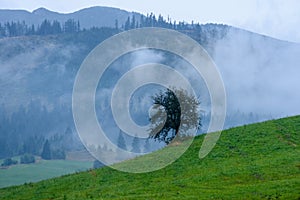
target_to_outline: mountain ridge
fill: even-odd
[[[146,16],[138,12],[130,11],[119,8],[104,6],[93,6],[91,7],[83,8],[75,11],[67,12],[59,12],[50,10],[44,7],[40,7],[35,9],[31,11],[19,9],[0,9],[0,23],[3,24],[8,22],[25,21],[27,25],[41,25],[42,21],[46,19],[51,21],[56,20],[62,23],[70,19],[79,20],[82,28],[88,29],[94,27],[115,27],[115,20],[118,20],[118,25],[124,25],[128,17],[132,17],[134,15],[138,21],[141,16]],[[238,29],[241,31],[247,31],[245,32],[261,35],[261,36],[295,44],[300,44],[300,43],[295,42],[281,39],[258,33],[238,27],[227,25],[227,26]],[[115,16],[109,18],[102,19],[99,16],[99,14],[104,15]],[[99,20],[99,22],[95,22],[95,18]],[[210,24],[216,25],[215,23],[205,23]],[[217,24],[218,25],[225,25],[223,24]]]
[[[56,20],[62,23],[70,19],[79,20],[82,28],[88,29],[94,27],[115,27],[115,21],[118,20],[119,24],[124,24],[128,17],[136,16],[138,18],[142,15],[136,12],[130,12],[117,8],[97,6],[93,7],[85,8],[80,10],[68,13],[63,13],[52,11],[46,8],[41,7],[36,9],[31,12],[24,10],[0,9],[0,23],[2,24],[13,21],[21,21],[19,22],[25,21],[28,25],[32,25],[32,24],[36,26],[41,24],[43,20],[47,19],[51,21]]]

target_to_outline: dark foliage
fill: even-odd
[[[11,159],[13,158],[8,158],[6,159],[5,159],[1,165],[1,166],[5,166],[3,167],[14,165],[18,163],[18,161]]]
[[[35,163],[35,157],[33,155],[29,154],[26,154],[20,157],[20,163],[22,164],[26,164]]]
[[[140,147],[139,138],[138,137],[134,137],[132,143],[132,151],[136,153],[140,153],[141,151]]]
[[[125,140],[121,131],[120,131],[117,142],[118,147],[124,150],[127,150],[127,146],[126,145]]]
[[[50,35],[64,33],[75,33],[80,31],[80,25],[79,21],[76,21],[72,19],[68,19],[62,26],[57,20],[52,21],[45,19],[41,24],[36,27],[33,25],[27,25],[25,21],[19,22],[20,21],[14,22],[15,21],[4,23],[3,26],[0,22],[0,37],[12,37],[28,35]]]
[[[45,144],[44,142],[43,150],[41,154],[42,159],[49,160],[51,160],[52,157],[51,153],[50,144],[48,140],[46,140]]]
[[[64,160],[66,159],[66,155],[64,150],[56,149],[58,150],[53,150],[51,153],[51,159]]]
[[[159,141],[162,141],[168,144],[179,134],[179,127],[185,132],[180,132],[180,136],[188,135],[188,131],[193,128],[199,129],[201,125],[200,120],[200,115],[198,107],[200,103],[194,96],[189,95],[186,91],[180,90],[174,90],[174,92],[168,88],[166,91],[162,91],[158,94],[152,97],[154,105],[157,109],[157,111],[151,118],[152,127],[150,131],[150,137],[155,139]],[[163,119],[163,113],[166,113],[166,117],[165,122]],[[184,105],[179,105],[181,101]],[[158,107],[163,107],[163,110]],[[164,126],[160,129],[162,125]]]

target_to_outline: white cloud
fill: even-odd
[[[256,5],[253,11],[253,14],[248,16],[247,18],[236,19],[234,23],[236,25],[246,29],[266,35],[284,40],[286,40],[300,43],[300,33],[299,29],[300,19],[300,1],[294,0],[290,0],[282,1],[278,0],[268,1],[261,1],[257,0]]]

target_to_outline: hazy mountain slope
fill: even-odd
[[[22,186],[0,189],[1,199],[264,199],[298,199],[300,195],[300,147],[300,116],[288,118],[239,127],[223,131],[220,139],[211,153],[201,161],[198,157],[199,149],[203,140],[203,136],[197,137],[192,145],[182,157],[166,168],[154,172],[142,174],[130,174],[113,170],[108,167],[91,171],[62,177],[35,183],[26,184]],[[170,146],[162,150],[121,164],[127,167],[138,168],[142,162],[144,166],[156,164],[152,161],[158,153],[167,155],[181,146]]]
[[[16,21],[20,21],[20,22],[24,21],[29,25],[33,24],[37,26],[37,25],[41,24],[43,20],[47,19],[52,21],[57,20],[62,23],[63,23],[69,19],[79,20],[81,28],[85,28],[87,29],[93,27],[115,27],[115,20],[118,20],[119,25],[124,24],[128,17],[135,15],[136,19],[140,19],[140,14],[126,11],[119,9],[115,8],[103,7],[92,7],[77,11],[73,13],[63,14],[51,11],[44,8],[40,8],[30,12],[22,10],[3,10],[5,9],[0,10],[0,23],[3,24],[7,22]]]
[[[222,75],[226,88],[229,109],[239,108],[245,112],[252,112],[269,113],[275,116],[280,116],[295,115],[300,113],[300,95],[296,92],[300,82],[300,45],[298,44],[282,41],[231,27],[224,37],[216,42],[212,55]]]
[[[55,146],[63,144],[63,148],[72,149],[82,148],[75,130],[71,109],[71,97],[74,79],[81,62],[93,47],[111,35],[115,34],[115,30],[105,29],[100,31],[87,32],[83,34],[52,36],[38,37],[40,36],[11,38],[7,38],[0,40],[0,90],[1,94],[0,99],[1,103],[0,108],[0,157],[4,158],[10,156],[23,154],[25,146],[36,149],[37,151],[28,150],[31,154],[40,155],[39,149],[42,144],[36,146],[33,142],[36,136],[49,139],[55,135],[59,135],[63,136],[65,141],[53,141]],[[67,129],[70,129],[72,134],[66,135]],[[76,40],[76,36],[80,38]]]
[[[273,39],[231,27],[227,29],[221,39],[214,35],[214,31],[222,32],[218,25],[207,27],[203,25],[201,31],[195,31],[191,35],[201,43],[215,61],[224,81],[228,99],[228,108],[232,111],[251,112],[279,116],[294,115],[300,112],[299,108],[300,96],[295,92],[300,82],[299,74],[300,70],[300,45]],[[49,95],[53,95],[60,99],[65,94],[71,93],[74,79],[80,64],[90,51],[103,40],[118,32],[112,29],[97,31],[86,31],[72,34],[48,36],[29,36],[0,39],[0,69],[1,75],[0,80],[2,97],[0,100],[0,104],[9,104],[16,108],[21,104],[27,104],[26,97],[43,99],[46,103]],[[155,60],[162,55],[144,54],[139,59],[151,60],[153,56]],[[34,96],[39,93],[39,97]]]
[[[47,138],[55,134],[64,134],[69,126],[75,136],[76,134],[71,109],[72,90],[76,74],[82,62],[91,50],[102,41],[118,32],[113,28],[103,28],[98,30],[77,32],[79,33],[42,36],[29,36],[6,38],[0,39],[0,125],[0,157],[16,155],[23,151],[23,139],[30,143],[30,137],[41,135]],[[201,29],[188,33],[204,46],[217,64],[224,81],[228,100],[228,116],[225,126],[228,127],[270,119],[277,117],[300,114],[299,107],[300,97],[297,92],[300,81],[299,77],[300,71],[299,65],[300,61],[300,45],[273,39],[231,27],[210,24],[201,26]],[[134,65],[138,63],[161,61],[168,65],[168,60],[162,54],[149,51],[134,55],[116,65],[106,79],[104,86],[106,90],[99,95],[99,104],[95,106],[107,109],[107,97],[113,86],[113,80],[121,74],[124,67]],[[119,131],[108,114],[104,119],[108,132],[114,133],[111,139],[116,139]],[[143,112],[136,113],[135,119],[147,119],[146,107]],[[138,104],[135,110],[145,108]],[[175,59],[172,64],[182,64]],[[204,118],[204,125],[208,124],[208,119]],[[128,144],[131,145],[132,138],[128,138]],[[194,74],[187,70],[185,74]]]

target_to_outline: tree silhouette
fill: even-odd
[[[193,96],[188,94],[185,90],[174,89],[174,92],[168,88],[165,92],[162,91],[161,92],[152,97],[154,105],[154,108],[156,108],[156,112],[152,115],[150,119],[151,123],[151,127],[149,137],[159,141],[162,141],[168,144],[179,134],[179,128],[181,129],[180,136],[189,135],[189,130],[192,130],[194,128],[199,129],[201,126],[201,122],[199,108],[200,103],[197,98]],[[166,119],[164,122],[162,119],[162,115],[165,110],[166,115]],[[160,109],[159,107],[163,107],[164,110]],[[180,102],[184,105],[180,105],[179,101]]]
[[[129,30],[130,28],[130,17],[128,17],[125,23],[125,30]]]

